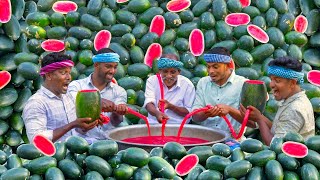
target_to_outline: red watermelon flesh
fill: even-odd
[[[161,15],[156,15],[152,20],[151,22],[150,29],[149,31],[155,33],[160,37],[163,33],[165,30],[165,26],[166,26],[164,17]]]
[[[124,3],[130,1],[128,0],[116,0],[117,3]]]
[[[185,156],[177,163],[177,164],[175,168],[175,172],[181,177],[186,175],[198,164],[199,160],[198,156],[195,154],[190,154]]]
[[[251,2],[251,0],[239,0],[243,8],[249,6],[250,6]]]
[[[65,48],[65,46],[64,41],[53,39],[50,39],[46,40],[41,43],[41,47],[46,51],[51,52],[59,52],[64,50]]]
[[[235,64],[233,60],[231,58],[231,61],[229,67],[231,69],[235,69]]]
[[[247,26],[247,31],[250,35],[251,36],[258,41],[262,43],[267,43],[269,41],[269,37],[267,33],[264,30],[257,26],[252,24],[251,24]]]
[[[190,33],[189,40],[190,50],[193,55],[196,56],[200,56],[204,51],[205,45],[204,36],[201,30],[199,29],[195,29]]]
[[[234,27],[242,25],[247,25],[250,21],[250,16],[248,14],[244,13],[230,13],[232,14],[228,14],[225,18],[225,22],[229,25]]]
[[[0,71],[0,90],[6,86],[10,81],[11,79],[11,74],[7,71]]]
[[[320,86],[320,71],[318,70],[312,70],[308,72],[307,77],[308,81],[312,84],[317,85],[315,86]]]
[[[168,2],[166,6],[168,11],[173,12],[180,12],[190,7],[191,3],[191,1],[189,0],[172,0]]]
[[[114,77],[111,81],[112,83],[117,84],[118,84],[116,79]]]
[[[152,43],[148,48],[145,55],[144,59],[144,63],[150,67],[151,68],[152,68],[153,62],[156,58],[156,60],[160,58],[162,54],[162,46],[158,43]]]
[[[53,143],[48,139],[44,136],[39,134],[37,135],[33,138],[33,143],[38,150],[42,153],[47,156],[53,156],[55,154],[56,150],[56,149]]]
[[[77,11],[78,6],[77,5],[75,2],[69,1],[58,1],[54,3],[52,7],[53,11],[56,12],[63,14],[67,14],[68,12]]]
[[[303,158],[308,155],[308,150],[307,146],[301,143],[296,142],[292,141],[288,141],[284,143],[283,142],[282,149],[283,153],[291,157],[298,158]]]
[[[300,16],[297,16],[294,22],[294,27],[295,31],[302,33],[304,33],[307,29],[308,25],[308,21],[306,17],[302,15],[298,15]]]
[[[11,1],[9,0],[0,0],[0,23],[7,23],[11,18]]]
[[[96,51],[97,51],[103,48],[107,48],[109,47],[112,35],[111,34],[108,30],[102,30],[100,31],[96,34],[96,35],[94,39],[94,47]]]

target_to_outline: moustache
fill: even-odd
[[[176,78],[171,78],[163,77],[163,81],[164,80],[174,81],[178,79]]]

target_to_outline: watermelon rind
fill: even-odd
[[[250,16],[248,14],[244,13],[230,13],[232,14],[228,14],[225,18],[225,22],[230,26],[235,27],[242,25],[247,25],[250,21]],[[234,16],[239,16],[237,17],[242,16],[246,18],[242,18],[246,20],[241,20],[245,22],[232,23],[231,18]],[[239,20],[239,19],[240,18],[236,19]]]
[[[148,48],[145,55],[144,59],[144,63],[150,67],[151,68],[152,68],[153,62],[155,59],[159,59],[161,57],[162,53],[162,46],[158,43],[152,43]],[[156,56],[155,54],[153,58],[149,56],[151,56],[151,51],[155,49],[153,48],[157,48],[154,50],[158,50],[161,52],[157,52]]]
[[[307,80],[312,84],[318,86],[320,86],[320,71],[318,70],[312,70],[308,72],[307,75]]]
[[[6,86],[10,81],[11,79],[11,74],[7,71],[0,71],[0,90]]]
[[[47,156],[52,156],[56,153],[56,149],[53,143],[49,139],[44,136],[40,134],[38,134],[34,136],[33,141],[32,141],[35,147],[42,153]],[[51,146],[52,150],[53,148],[52,153],[49,153],[45,152],[44,148],[50,148]],[[42,142],[45,141],[46,141],[47,145],[46,143],[43,147],[42,144],[38,144]],[[37,142],[39,139],[41,142]]]
[[[167,10],[171,12],[175,12],[175,13],[183,11],[188,8],[190,7],[191,3],[191,1],[189,0],[172,0],[168,2],[166,6]],[[177,8],[178,5],[182,6]]]
[[[252,37],[258,41],[262,43],[267,43],[269,41],[269,37],[267,33],[262,29],[258,26],[251,24],[247,26],[247,31],[251,37]],[[253,28],[255,31],[259,31],[259,33],[263,33],[261,34],[265,36],[265,39],[263,39],[259,38],[255,33],[257,32],[253,32]]]
[[[199,162],[199,159],[197,155],[195,154],[190,154],[185,156],[177,163],[177,165],[175,167],[175,171],[178,175],[182,177],[183,176],[187,175],[190,172],[196,167]],[[191,160],[190,159],[191,157],[193,161],[193,159],[197,160],[192,164],[190,163],[189,162],[188,167],[184,167],[187,168],[189,169],[187,169],[183,172],[182,173],[179,169],[182,163],[187,160]]]
[[[53,39],[49,39],[44,41],[41,43],[42,50],[43,49],[48,52],[60,52],[64,50],[65,48],[64,41]],[[52,43],[51,45],[49,44]]]
[[[12,12],[11,3],[11,1],[9,0],[1,0],[0,3],[0,23],[6,23],[10,21]]]
[[[195,56],[199,56],[204,52],[205,46],[204,36],[201,30],[199,29],[195,29],[190,33],[189,40],[189,45],[191,53]],[[195,37],[195,33],[200,33],[201,38],[200,36],[199,40],[197,37],[196,40],[197,41],[192,41],[193,37],[194,35]],[[199,44],[200,42],[200,46]],[[197,51],[199,52],[196,52]]]
[[[160,37],[163,33],[165,30],[165,26],[166,26],[164,17],[161,15],[156,15],[152,20],[150,26],[149,31],[155,33]]]
[[[301,143],[292,141],[288,141],[282,144],[282,152],[286,154],[288,156],[296,158],[303,158],[308,155],[308,147],[305,145]],[[286,150],[285,146],[290,146],[290,144],[298,145],[300,146],[299,149],[297,147],[297,150],[305,150],[307,152],[303,155],[299,155],[290,153],[287,151]]]
[[[300,15],[296,17],[294,23],[294,30],[298,32],[303,33],[307,30],[308,25],[308,21],[306,17],[302,15]],[[298,25],[298,24],[300,20],[304,21],[305,25],[304,25],[303,29],[299,30]]]
[[[96,35],[94,39],[94,47],[96,51],[97,51],[103,48],[107,48],[109,47],[112,35],[108,30],[103,30],[99,31]],[[106,40],[103,42],[102,43],[104,43],[105,44],[101,45],[98,44],[99,42],[100,44],[102,40]],[[104,34],[108,35],[105,37],[100,37],[101,35],[105,35]],[[110,37],[107,37],[108,36]]]
[[[78,7],[76,3],[71,1],[59,1],[55,2],[52,6],[52,10],[55,12],[57,12],[63,14],[67,14],[69,12],[77,11]],[[59,8],[59,5],[67,6],[68,5],[72,7],[70,8],[69,6],[68,10],[58,9],[63,7],[60,6]]]

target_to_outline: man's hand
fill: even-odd
[[[85,133],[86,132],[92,129],[96,126],[98,125],[99,121],[100,120],[96,120],[92,122],[91,123],[91,118],[79,118],[75,120],[75,127],[78,128],[82,129]]]
[[[114,112],[115,112],[120,115],[125,115],[127,112],[128,108],[126,104],[118,104],[120,105],[115,105],[114,108]]]
[[[162,123],[163,119],[169,119],[169,117],[165,114],[159,111],[156,113],[156,117],[159,123]]]
[[[161,105],[164,104],[164,109],[170,109],[170,108],[172,105],[170,102],[164,99],[160,99],[158,103],[158,108],[161,109]]]
[[[253,106],[248,106],[248,109],[252,110],[251,111],[249,117],[249,119],[256,122],[260,120],[262,120],[262,115],[260,111],[256,108]],[[241,103],[240,105],[240,111],[242,116],[244,117],[247,110]]]
[[[101,100],[102,110],[104,112],[113,112],[115,108],[115,105],[112,101],[105,99],[102,98]]]
[[[220,116],[224,116],[230,113],[230,107],[227,105],[223,104],[219,104],[218,103],[217,108],[219,108],[221,112],[219,115]]]
[[[222,113],[221,109],[216,106],[214,106],[208,110],[203,114],[205,114],[207,118],[212,117],[219,116],[220,114],[221,113]]]

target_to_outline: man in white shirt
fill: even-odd
[[[148,78],[146,85],[144,106],[145,106],[148,112],[148,117],[150,124],[154,124],[161,123],[163,119],[168,119],[167,123],[172,124],[180,124],[185,116],[190,112],[195,96],[195,90],[194,86],[190,80],[184,76],[180,75],[180,70],[183,66],[182,62],[178,61],[178,59],[175,55],[171,54],[166,54],[161,57],[158,61],[158,66],[164,91],[164,99],[161,99],[159,82],[156,74]],[[160,105],[162,102],[164,105],[164,114],[160,110]]]

